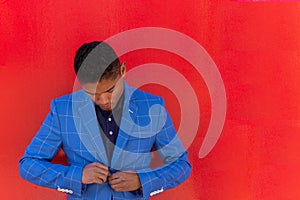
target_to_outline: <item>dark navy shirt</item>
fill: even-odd
[[[112,153],[114,149],[114,146],[116,143],[117,138],[119,130],[119,126],[121,122],[122,113],[124,101],[124,93],[123,93],[117,104],[113,110],[114,111],[106,111],[101,109],[101,107],[95,104],[95,109],[97,117],[97,119],[101,129],[101,134],[102,138],[106,151],[108,157],[110,162]]]

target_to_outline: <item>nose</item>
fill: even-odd
[[[111,98],[109,94],[102,94],[100,95],[96,95],[95,97],[95,101],[97,104],[106,105],[104,104],[109,104],[111,100]]]

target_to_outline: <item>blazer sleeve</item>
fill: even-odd
[[[137,171],[141,182],[143,198],[147,199],[150,196],[152,196],[171,188],[175,187],[185,181],[189,176],[191,172],[191,165],[188,160],[188,154],[177,135],[169,114],[165,111],[163,99],[161,103],[163,106],[163,112],[161,112],[161,115],[166,117],[164,125],[161,129],[156,135],[155,143],[154,145],[160,156],[164,162],[163,166],[155,169],[149,169],[142,171]]]
[[[51,111],[47,116],[40,129],[30,143],[26,149],[24,156],[20,159],[19,164],[19,172],[22,178],[28,181],[38,185],[50,188],[53,188],[66,193],[81,196],[82,192],[82,173],[83,167],[73,165],[69,166],[65,166],[60,164],[56,164],[50,163],[62,145],[60,125],[59,117],[56,108],[56,103],[54,99],[51,103]]]

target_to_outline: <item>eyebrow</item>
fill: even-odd
[[[104,93],[111,92],[114,90],[115,86],[114,84],[112,87],[105,91],[101,93],[96,93],[90,92],[86,90],[84,91],[87,93],[91,95],[95,95]]]
[[[112,92],[114,89],[116,85],[113,85],[112,87],[102,93]]]

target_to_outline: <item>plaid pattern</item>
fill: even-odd
[[[111,172],[122,170],[132,170],[137,171],[142,185],[143,191],[141,195],[139,191],[123,192],[116,192],[112,190],[108,183],[84,185],[81,182],[83,167],[92,162],[98,162],[108,165],[108,161],[103,144],[97,120],[93,103],[90,99],[82,90],[53,100],[51,104],[51,111],[47,116],[40,129],[27,148],[24,155],[19,162],[19,169],[21,177],[35,184],[42,186],[56,189],[69,194],[68,199],[99,199],[103,200],[120,199],[147,199],[154,194],[157,194],[165,190],[176,186],[188,178],[191,170],[191,166],[188,160],[186,152],[177,136],[171,120],[164,108],[164,103],[161,98],[133,88],[129,86],[125,83],[125,101],[119,132],[112,159],[110,168]],[[164,165],[155,169],[150,169],[151,154],[152,147],[155,147],[164,161]],[[64,149],[69,165],[65,166],[58,164],[52,164],[51,161],[57,153],[60,148]]]

